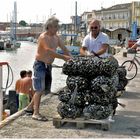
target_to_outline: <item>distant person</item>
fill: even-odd
[[[20,79],[20,83],[19,86],[20,84],[19,97],[19,110],[23,109],[29,105],[30,99],[30,94],[32,93],[33,89],[32,85],[32,81],[31,77],[27,76],[27,72],[26,75],[24,78]]]
[[[31,101],[34,95],[34,91],[32,87],[30,90],[29,96],[30,100]],[[32,81],[32,72],[33,71],[29,70],[27,72],[27,77],[30,77]]]
[[[95,19],[94,19],[90,22],[89,27],[89,29],[90,31],[88,35],[86,35],[86,36],[83,40],[82,47],[80,49],[80,54],[83,55],[90,55],[94,56],[97,55],[101,57],[105,57],[108,56],[109,39],[108,35],[102,32],[101,31],[101,24],[99,20]]]
[[[32,76],[32,71],[30,70],[27,71],[27,76],[31,78]]]
[[[138,47],[140,47],[140,37],[135,44],[131,47],[131,49],[135,49],[140,50]]]
[[[120,41],[120,45],[122,48],[125,47],[125,39],[124,39]]]
[[[19,108],[19,99],[20,85],[20,80],[25,77],[26,77],[26,70],[22,70],[20,73],[20,79],[17,80],[15,86],[16,95],[17,109]]]
[[[73,40],[72,35],[70,41],[70,46],[74,45],[73,44]]]
[[[47,121],[48,119],[44,116],[41,115],[39,111],[40,102],[42,94],[45,92],[45,86],[48,86],[49,92],[51,92],[51,73],[52,64],[55,58],[64,59],[62,60],[67,61],[71,59],[70,53],[64,45],[64,43],[61,39],[57,34],[57,33],[59,26],[59,21],[57,18],[53,17],[50,17],[45,24],[45,31],[39,36],[38,41],[38,47],[33,68],[34,69],[33,84],[33,85],[35,92],[33,99],[27,108],[27,110],[34,110],[32,117],[32,119],[34,119],[40,121]],[[65,55],[59,54],[57,54],[56,51],[57,47],[59,47],[63,50],[64,54]],[[50,84],[46,85],[45,84],[45,76],[46,78]],[[46,77],[46,75],[50,75],[48,76]],[[47,78],[48,77],[48,80]]]

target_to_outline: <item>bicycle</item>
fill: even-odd
[[[136,58],[140,58],[140,56],[136,55],[140,53],[137,53],[137,51],[135,51],[134,54],[133,58],[131,60],[127,60],[123,62],[121,66],[124,66],[127,72],[126,76],[127,80],[131,80],[135,78],[137,76],[138,68],[136,62],[140,65],[140,61]]]

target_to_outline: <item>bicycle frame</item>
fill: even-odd
[[[140,65],[140,62],[137,58],[137,57],[140,58],[140,56],[136,55],[138,54],[136,53],[133,59]]]
[[[140,63],[138,59],[137,58],[137,57],[140,58],[140,56],[137,55],[137,53],[135,53],[133,59],[130,61],[133,61],[135,64],[135,60],[140,66]],[[131,63],[128,69],[128,71],[132,71],[131,70],[133,66],[133,63]]]
[[[136,58],[140,58],[140,56],[136,55],[139,53],[135,53],[132,59],[127,60],[122,63],[122,66],[125,66],[126,68],[127,73],[126,78],[129,80],[131,80],[135,78],[137,74],[138,69],[137,64],[140,65],[140,61]]]

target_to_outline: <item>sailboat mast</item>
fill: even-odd
[[[75,32],[77,35],[77,1],[75,1]]]
[[[13,27],[14,31],[14,40],[16,40],[16,29],[17,17],[17,4],[18,3],[14,2],[14,8],[13,19],[13,23],[14,29]]]

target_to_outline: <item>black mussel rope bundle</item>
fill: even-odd
[[[125,88],[128,83],[128,79],[126,78],[122,79],[121,80],[120,78],[119,83],[117,87],[117,90],[120,91],[125,90]]]
[[[78,74],[79,76],[79,72],[78,67],[82,65],[82,61],[78,61],[73,59],[69,61],[68,61],[63,64],[62,72],[67,75],[71,75],[76,76]]]
[[[97,120],[101,119],[105,119],[112,113],[113,109],[112,105],[102,106],[103,105],[91,104],[93,105],[86,106],[83,110],[83,114],[86,120],[87,119],[99,119]]]
[[[92,91],[96,93],[103,94],[107,93],[112,92],[114,91],[115,87],[112,80],[111,79],[111,78],[103,76],[97,76],[97,77],[91,80],[91,87]]]
[[[120,66],[117,70],[117,73],[119,78],[119,82],[117,87],[117,91],[125,90],[125,88],[128,83],[128,81],[126,77],[127,73],[127,72],[124,66]]]
[[[82,92],[75,92],[77,93],[73,92],[72,91],[71,99],[67,102],[73,104],[78,107],[83,108],[85,103],[84,97]]]
[[[108,76],[113,76],[119,66],[117,59],[113,58],[115,57],[110,57],[108,58],[103,58],[102,61],[102,65],[100,65],[100,69],[101,75]]]
[[[77,107],[78,106],[74,106],[76,105],[66,103],[60,102],[57,107],[58,114],[63,118],[71,118],[75,119],[76,117],[80,117],[82,113],[82,109]]]
[[[82,91],[89,88],[89,82],[86,78],[79,76],[68,76],[66,80],[67,87],[73,92],[76,87],[77,84],[77,91]]]
[[[87,105],[96,103],[100,102],[100,97],[95,93],[90,90],[86,90],[84,96],[85,106],[87,106]]]
[[[69,89],[66,87],[64,88],[59,91],[58,92],[58,99],[63,102],[68,102],[71,98],[71,94],[72,94],[70,89]]]
[[[118,67],[118,62],[114,57],[104,58],[92,57],[90,56],[82,57],[78,56],[80,57],[75,57],[71,60],[64,63],[63,68],[62,70],[64,74],[69,75],[77,76],[80,75],[86,77],[94,77],[98,75],[112,76],[115,72]]]
[[[107,105],[111,103],[112,103],[112,98],[116,97],[116,91],[114,92],[110,92],[106,94],[101,94],[93,92],[89,91],[91,92],[86,91],[85,94],[84,98],[85,102],[85,106],[89,105],[90,104],[94,104],[94,103],[102,105]]]
[[[119,79],[124,79],[126,77],[127,73],[126,69],[124,69],[126,68],[122,66],[117,69],[118,76],[119,74]]]
[[[91,71],[89,69],[89,62],[88,64],[89,57],[74,57],[73,59],[69,61],[64,63],[63,68],[62,70],[64,74],[69,75],[77,76],[82,75],[82,76],[89,75],[89,74],[85,72],[89,71],[87,72]]]
[[[69,89],[67,88],[69,87],[66,87],[62,89],[58,92],[58,98],[61,102],[70,103],[75,105],[79,107],[83,107],[85,103],[84,97],[85,91],[79,92],[78,93],[76,88],[73,92]]]
[[[116,90],[119,83],[119,76],[117,72],[111,77],[110,78],[112,81],[114,87],[116,87]]]
[[[108,94],[102,95],[104,94],[100,95],[99,93],[98,97],[99,95],[100,100],[95,103],[101,105],[105,106],[112,103],[112,98],[116,97],[115,96],[115,94],[112,96],[108,96],[112,94]]]
[[[97,119],[104,119],[108,117],[111,113],[113,107],[114,108],[117,106],[116,95],[118,84],[119,79],[117,71],[118,65],[118,61],[114,58],[113,57],[107,58],[89,57],[91,56],[85,57],[78,56],[67,62],[65,62],[62,69],[64,74],[68,75],[66,82],[67,86],[67,88],[60,91],[59,90],[59,95],[58,97],[61,102],[58,106],[57,108],[58,112],[62,118],[73,118],[80,117],[83,112],[87,118],[87,114],[89,115],[88,118]]]
[[[88,77],[90,79],[96,77],[97,75],[101,75],[100,68],[102,64],[102,59],[97,57],[93,57],[93,59],[91,56],[89,60],[88,58],[88,60],[85,67],[86,67],[85,71],[83,71],[85,77]]]
[[[118,99],[115,97],[111,99],[111,103],[114,111],[118,106]]]

